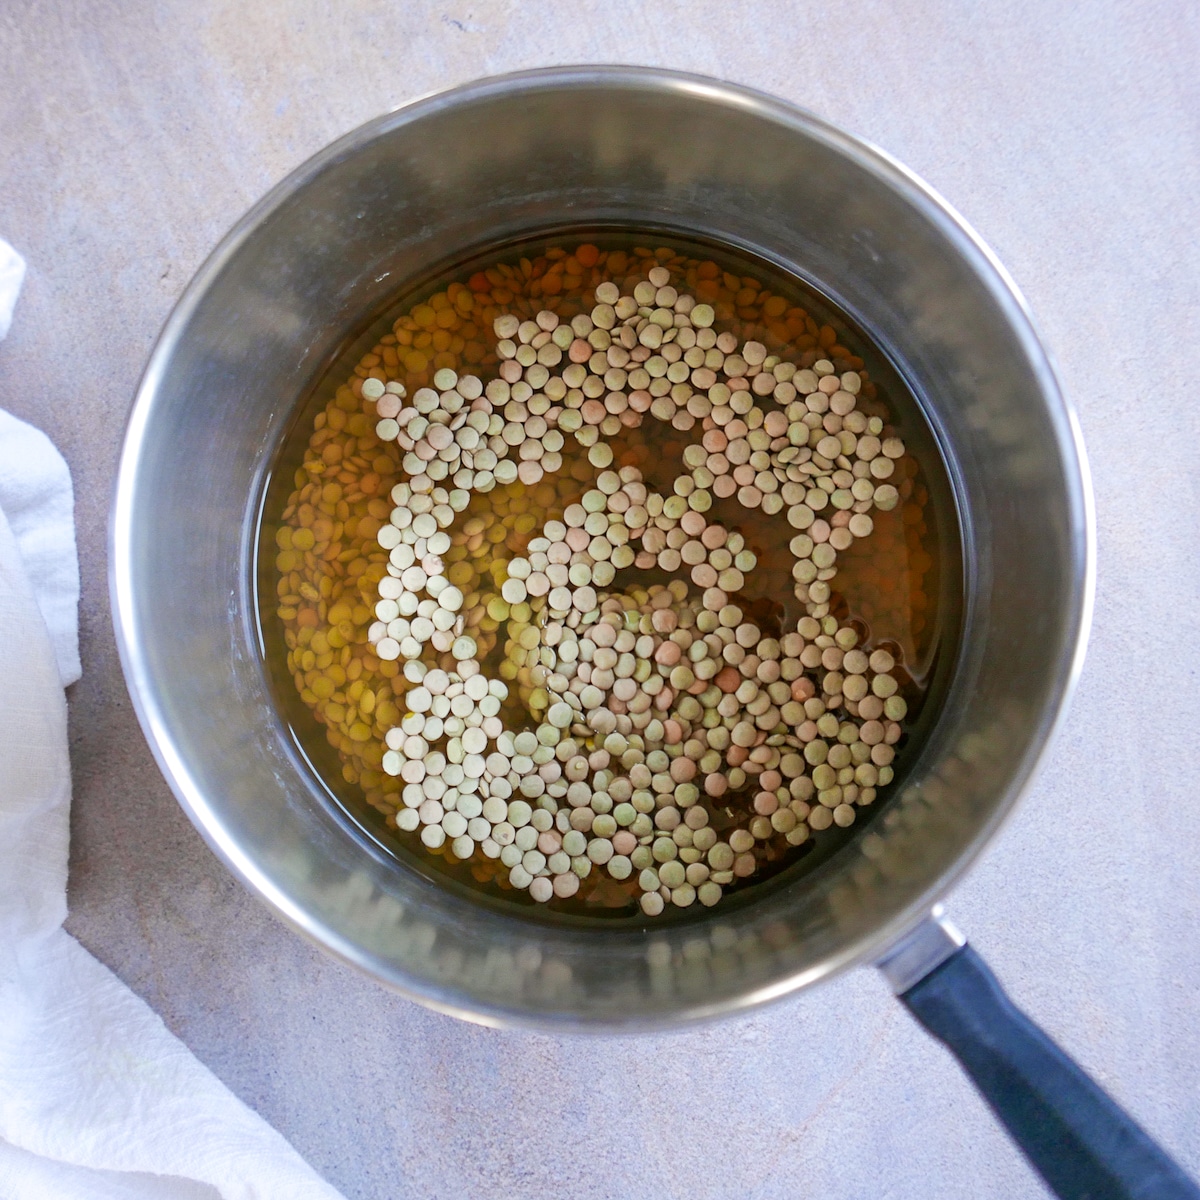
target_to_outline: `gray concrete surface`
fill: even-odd
[[[128,703],[114,648],[105,583],[105,518],[122,429],[139,370],[175,297],[222,232],[271,184],[337,134],[405,99],[486,73],[555,62],[617,60],[680,66],[755,85],[803,104],[895,153],[949,198],[993,246],[1028,296],[1080,415],[1095,474],[1100,550],[1097,613],[1090,653],[1073,710],[1028,801],[950,903],[954,914],[1022,1002],[1194,1170],[1200,1171],[1199,755],[1190,700],[1200,680],[1196,375],[1200,329],[1199,23],[1194,5],[1141,0],[869,3],[584,2],[312,0],[9,0],[0,7],[0,229],[30,260],[27,288],[0,356],[0,404],[49,431],[75,471],[83,578],[83,679],[72,695],[75,802],[69,929],[151,1003],[205,1062],[354,1200],[424,1197],[903,1198],[1030,1197],[1044,1194],[950,1061],[863,970],[755,1016],[679,1036],[584,1040],[489,1032],[421,1011],[333,964],[285,931],[225,873],[180,812],[153,764]]]

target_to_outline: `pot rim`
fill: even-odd
[[[485,77],[449,89],[426,93],[352,129],[290,171],[235,223],[198,268],[165,321],[138,384],[128,421],[112,498],[109,525],[109,587],[115,638],[131,701],[152,752],[175,797],[216,856],[287,925],[336,958],[396,992],[434,1010],[490,1026],[601,1032],[674,1028],[756,1007],[878,958],[919,923],[971,867],[1028,790],[1062,724],[1082,669],[1094,606],[1096,545],[1095,512],[1089,468],[1077,415],[1061,389],[1050,354],[1043,345],[1024,297],[1003,265],[959,212],[913,171],[869,141],[850,134],[801,107],[752,88],[696,74],[642,66],[580,65],[532,69]],[[384,978],[365,964],[353,944],[316,921],[281,889],[227,831],[176,748],[156,700],[156,687],[138,644],[138,603],[133,590],[131,529],[135,520],[134,492],[146,429],[165,370],[194,313],[223,269],[271,215],[328,167],[382,136],[447,109],[525,91],[580,87],[654,91],[697,96],[817,139],[899,193],[949,241],[1005,315],[1034,372],[1054,426],[1063,463],[1076,469],[1067,481],[1077,518],[1072,540],[1075,557],[1068,638],[1064,639],[1055,686],[1038,722],[1038,732],[986,822],[925,892],[867,935],[813,967],[712,1005],[694,1005],[675,1013],[619,1022],[471,1005],[408,980]]]

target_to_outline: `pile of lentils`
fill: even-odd
[[[361,396],[375,407],[375,436],[401,451],[401,480],[391,489],[392,510],[376,536],[387,556],[367,637],[376,657],[403,672],[405,712],[386,734],[381,770],[402,783],[395,823],[435,852],[498,862],[510,885],[540,902],[573,897],[594,870],[637,885],[644,914],[719,902],[725,889],[760,869],[756,848],[779,839],[794,848],[834,824],[846,828],[892,779],[894,750],[907,711],[887,649],[864,650],[854,627],[830,612],[837,555],[873,532],[872,510],[893,510],[902,496],[892,479],[906,447],[857,406],[863,378],[820,357],[805,367],[770,354],[763,343],[714,330],[715,308],[673,288],[669,269],[655,265],[628,295],[610,280],[595,287],[593,309],[564,322],[548,307],[526,321],[506,312],[493,320],[499,371],[489,381],[444,366],[410,396],[399,381],[362,380]],[[494,556],[483,573],[450,555],[456,521],[479,496],[518,482],[530,489],[562,471],[570,438],[594,474],[593,485],[529,539],[524,554]],[[742,535],[708,518],[715,499],[775,517],[793,558],[792,585],[805,615],[775,634],[757,625],[738,599],[758,562]],[[681,432],[696,430],[669,495],[651,489],[636,462],[617,463],[613,445],[648,416]],[[743,819],[715,828],[714,807],[745,795]],[[468,547],[482,548],[487,524],[461,526]]]

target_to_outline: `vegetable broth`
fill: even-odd
[[[885,356],[847,316],[797,278],[739,250],[657,234],[593,230],[491,249],[404,289],[327,367],[299,408],[270,476],[264,500],[258,575],[261,629],[268,677],[298,746],[332,799],[377,845],[431,878],[472,889],[489,902],[534,905],[528,894],[510,886],[499,863],[478,853],[460,862],[446,845],[434,853],[396,825],[401,785],[380,769],[384,735],[405,712],[403,671],[374,655],[367,639],[373,587],[388,556],[374,538],[392,508],[389,493],[404,476],[401,450],[375,436],[371,408],[347,383],[374,373],[403,384],[410,397],[442,367],[491,379],[499,366],[491,320],[503,312],[527,319],[547,308],[564,320],[591,309],[597,280],[632,286],[652,267],[667,266],[679,291],[690,290],[716,310],[715,327],[762,343],[770,353],[805,368],[822,359],[863,377],[858,409],[881,420],[908,448],[893,479],[901,498],[894,510],[873,512],[874,530],[839,553],[828,611],[854,628],[865,650],[887,649],[907,708],[895,762],[896,778],[844,829],[834,825],[794,847],[777,837],[755,846],[756,872],[725,888],[730,900],[783,873],[811,870],[872,820],[888,801],[928,726],[955,647],[961,574],[957,526],[949,483],[933,437],[914,398]],[[793,591],[792,529],[784,519],[718,496],[706,517],[741,535],[757,560],[736,601],[765,635],[778,638],[806,613]],[[532,536],[595,483],[598,473],[582,447],[567,439],[559,472],[534,488],[517,484],[474,495],[448,532],[453,534],[474,517],[501,512],[514,525],[504,536],[505,551],[520,555]],[[648,420],[607,437],[618,461],[635,462],[647,486],[669,496],[685,450],[703,432]],[[574,894],[538,911],[566,918],[644,919],[638,907],[637,873],[618,881],[598,865]],[[755,788],[748,786],[708,804],[711,827],[721,832],[745,823]],[[668,582],[674,572],[628,567],[609,589]],[[500,713],[513,732],[534,724],[515,686]],[[506,638],[502,628],[481,666],[489,676],[500,672]]]

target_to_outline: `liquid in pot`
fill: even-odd
[[[670,238],[598,232],[498,249],[407,290],[332,363],[299,411],[268,484],[260,542],[260,617],[269,675],[299,745],[331,795],[365,831],[412,866],[504,902],[538,903],[563,917],[645,918],[728,901],[787,871],[811,869],[883,806],[931,716],[925,711],[954,637],[957,542],[949,485],[921,410],[881,352],[822,296],[764,262],[727,249]],[[810,513],[815,540],[788,519],[794,505],[765,501],[800,469],[784,437],[752,432],[783,429],[803,390],[755,387],[764,371],[853,387],[851,425],[897,454],[888,473],[847,457],[836,506],[859,480],[896,489],[892,506],[859,501]],[[426,573],[413,550],[397,553],[396,508],[412,505],[416,442],[398,443],[384,411],[419,421],[416,398],[449,429],[460,417],[437,408],[438,385],[457,407],[487,409],[542,441],[510,483],[490,456],[456,474],[423,484],[430,514],[445,491],[435,577]],[[597,310],[597,287],[633,305],[655,271],[658,299],[683,296],[712,311],[712,321],[674,339],[693,343],[674,356],[638,341],[623,356],[613,334],[553,335]],[[549,607],[547,553],[567,545],[621,489],[621,513],[670,499],[675,508],[645,520],[654,540],[631,538],[624,516],[617,536],[576,551],[598,601],[591,612]],[[456,595],[457,624],[397,658],[385,627],[408,636],[418,614],[394,580],[414,566]],[[486,708],[487,729],[503,728],[509,782],[488,769],[463,787],[463,726]],[[741,412],[708,402],[697,354],[716,334],[745,375],[721,375]],[[473,686],[480,711],[471,710],[450,638],[471,640],[470,668],[504,688]],[[561,717],[563,701],[585,695],[593,677],[608,686],[604,721],[586,725],[584,705]],[[863,698],[826,694],[862,657]],[[604,381],[581,397],[561,379],[570,364]],[[546,379],[513,368],[562,341],[559,354],[543,352]],[[813,441],[838,435],[843,419],[825,409]],[[763,442],[755,463],[733,462],[733,445]],[[487,801],[513,806],[513,820],[483,821]],[[539,741],[557,695],[558,742]],[[423,766],[395,773],[413,747],[425,751]],[[797,540],[811,559],[807,583],[797,577]],[[868,534],[834,533],[869,512]],[[486,388],[504,373],[516,376],[503,398]],[[484,418],[468,456],[495,437]],[[673,391],[653,386],[659,358]],[[698,543],[720,542],[698,563]],[[431,813],[444,836],[429,835]]]

